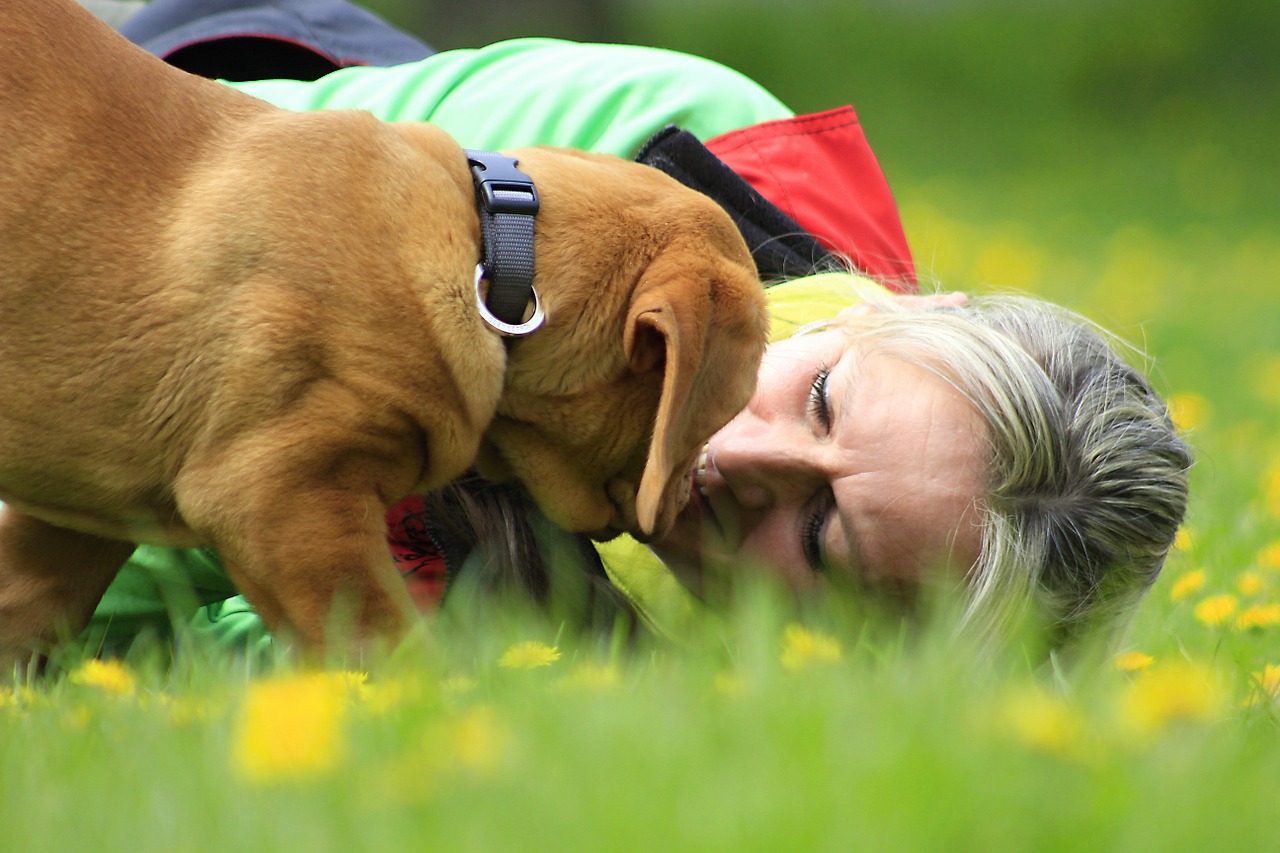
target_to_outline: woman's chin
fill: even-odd
[[[723,606],[731,602],[732,578],[723,563],[700,552],[664,553],[660,545],[652,545],[653,552],[663,561],[664,565],[687,590],[704,603],[714,607]]]
[[[714,558],[724,546],[716,532],[708,527],[705,518],[701,499],[693,501],[680,513],[672,529],[661,541],[650,543],[649,547],[683,586],[700,599],[713,603],[720,599],[719,589],[724,585],[717,569],[725,561]]]
[[[704,580],[703,576],[699,543],[695,540],[690,541],[679,535],[679,524],[677,528],[660,542],[651,543],[649,547],[681,584],[698,597],[702,597]]]

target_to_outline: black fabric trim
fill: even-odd
[[[638,162],[657,168],[687,186],[712,198],[731,216],[751,251],[760,277],[765,282],[788,279],[810,274],[831,262],[831,253],[798,223],[762,195],[705,147],[692,133],[670,124],[647,141],[635,158]]]
[[[290,41],[262,36],[247,35],[226,37],[197,42],[173,50],[164,57],[169,64],[193,74],[212,79],[222,79],[235,82],[275,79],[316,80],[339,69],[342,65],[307,46]]]

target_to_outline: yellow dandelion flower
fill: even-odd
[[[1152,655],[1137,651],[1129,651],[1117,655],[1114,661],[1116,669],[1126,672],[1136,672],[1149,668],[1154,661]]]
[[[793,672],[812,666],[839,662],[842,657],[842,649],[834,637],[811,631],[795,623],[787,625],[784,629],[780,659],[782,666],[786,669]]]
[[[1280,571],[1280,539],[1269,544],[1260,550],[1256,558],[1258,567],[1274,571]]]
[[[425,752],[434,763],[449,769],[458,769],[473,773],[490,773],[497,769],[510,753],[514,738],[509,725],[490,706],[478,705],[468,709],[459,716],[433,722],[426,730],[423,743]]]
[[[357,706],[376,715],[383,714],[395,707],[405,704],[409,697],[419,695],[421,691],[421,681],[416,678],[395,678],[371,679],[368,673],[357,671],[344,671],[329,674],[342,694],[352,700],[358,700]]]
[[[62,723],[67,726],[74,729],[81,730],[87,728],[92,718],[89,708],[84,705],[77,705],[72,707],[67,707],[62,709]]]
[[[0,698],[0,707],[7,703],[16,708],[30,709],[53,704],[50,700],[50,695],[47,691],[34,689],[28,686],[18,686],[7,694],[7,700]]]
[[[1280,404],[1280,353],[1272,353],[1259,356],[1255,359],[1250,358],[1254,365],[1254,389],[1257,396],[1264,401],[1273,404]]]
[[[349,693],[359,694],[369,684],[369,676],[367,672],[349,671],[329,672],[328,676]]]
[[[748,689],[748,684],[745,678],[737,673],[724,671],[716,673],[713,679],[713,687],[718,694],[732,698],[738,698],[744,696]]]
[[[200,724],[211,721],[220,715],[223,711],[213,700],[207,697],[196,698],[190,697],[169,697],[161,704],[167,711],[170,719],[174,724],[180,726]]]
[[[983,245],[975,261],[974,275],[978,280],[1005,287],[1024,289],[1032,289],[1040,282],[1046,263],[1045,253],[1018,234],[1006,233],[997,235]]]
[[[1264,477],[1262,485],[1264,507],[1269,514],[1276,517],[1280,517],[1280,464],[1274,464],[1268,471]]]
[[[919,203],[908,206],[917,212],[916,216],[909,215],[904,207],[902,219],[906,222],[927,225],[926,230],[911,234],[911,246],[928,246],[929,273],[943,281],[968,277],[973,258],[986,232],[960,220],[950,217],[934,205]],[[944,178],[927,182],[918,195],[940,199],[958,191],[957,184]]]
[[[116,660],[101,660],[93,659],[84,662],[69,675],[69,680],[75,684],[95,687],[109,693],[122,694],[132,694],[135,688],[135,681],[133,676],[123,664]]]
[[[1226,689],[1217,673],[1203,666],[1180,661],[1153,667],[1137,675],[1120,697],[1120,721],[1139,734],[1152,734],[1175,722],[1208,722],[1218,719],[1227,707]]]
[[[582,664],[575,667],[558,681],[558,687],[562,690],[573,692],[606,692],[615,688],[620,682],[620,676],[616,667],[608,664]]]
[[[1113,323],[1120,327],[1137,324],[1154,309],[1162,304],[1167,288],[1166,282],[1174,275],[1173,255],[1168,245],[1149,230],[1139,226],[1121,229],[1114,234],[1099,265],[1100,269],[1089,293],[1110,317]]]
[[[445,678],[441,683],[441,689],[444,693],[455,696],[459,696],[467,694],[475,690],[478,686],[477,681],[473,678],[463,675],[456,675]]]
[[[1175,602],[1180,601],[1203,588],[1206,576],[1203,569],[1198,569],[1184,574],[1175,581],[1170,592],[1170,599]]]
[[[1208,597],[1197,604],[1193,612],[1196,619],[1206,625],[1212,627],[1220,625],[1230,619],[1236,610],[1238,602],[1234,595],[1226,594],[1221,594]]]
[[[1261,576],[1255,572],[1249,571],[1238,574],[1236,581],[1236,587],[1239,593],[1246,597],[1251,597],[1256,595],[1263,589],[1263,582]]]
[[[561,657],[561,653],[558,647],[535,641],[527,641],[511,645],[498,660],[498,665],[509,669],[534,669],[549,666]]]
[[[345,679],[330,673],[302,673],[257,682],[251,685],[241,704],[232,751],[233,766],[242,777],[252,782],[267,782],[281,778],[314,776],[335,767],[344,748],[340,726],[346,705],[349,685]]]
[[[461,766],[473,772],[489,772],[496,768],[508,751],[511,738],[508,728],[491,709],[482,706],[470,709],[454,725],[455,754]]]
[[[167,713],[169,719],[176,725],[182,726],[208,721],[219,715],[224,709],[211,695],[204,695],[198,698],[188,695],[177,695],[167,692],[146,694],[140,701],[141,707],[148,709],[156,708]]]
[[[32,692],[29,688],[21,687],[16,689],[0,688],[0,711],[7,711],[14,714],[18,714],[30,708],[32,704],[31,697]]]
[[[1179,431],[1189,431],[1197,429],[1205,423],[1210,412],[1209,402],[1202,395],[1191,393],[1183,392],[1170,394],[1167,401],[1170,418]]]
[[[1064,698],[1034,686],[1010,691],[1001,702],[998,717],[1016,739],[1035,750],[1065,757],[1079,753],[1085,728],[1079,715]]]
[[[1174,548],[1181,551],[1185,551],[1189,550],[1194,546],[1195,536],[1193,532],[1184,527],[1178,529],[1175,535]]]
[[[1252,702],[1275,701],[1280,698],[1280,665],[1267,664],[1261,672],[1252,672],[1252,678],[1255,688]]]
[[[376,810],[385,809],[388,803],[403,805],[420,806],[432,801],[440,788],[453,786],[456,775],[491,776],[509,766],[516,753],[514,732],[506,719],[486,705],[476,705],[450,715],[430,714],[416,730],[419,734],[393,753],[373,778],[367,792],[370,804],[376,804]]]
[[[356,692],[361,701],[361,705],[374,715],[384,714],[395,708],[404,706],[413,698],[421,695],[424,685],[416,678],[395,678],[361,684]]]
[[[1234,625],[1236,630],[1243,631],[1254,629],[1264,629],[1280,625],[1280,604],[1272,603],[1270,604],[1254,605],[1243,610],[1236,618]]]

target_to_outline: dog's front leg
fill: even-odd
[[[113,578],[135,549],[133,543],[107,539],[54,526],[5,505],[0,508],[0,664],[7,667],[16,661],[47,650],[47,645],[76,635],[83,629]]]
[[[190,528],[216,548],[232,581],[242,590],[273,632],[294,637],[312,656],[331,651],[360,650],[373,641],[396,642],[412,622],[414,606],[386,545],[386,509],[419,482],[424,458],[422,438],[408,419],[390,412],[370,414],[331,395],[321,415],[305,408],[268,426],[242,434],[215,453],[191,460],[174,485],[178,510]]]
[[[229,531],[216,542],[229,576],[257,609],[274,634],[298,641],[310,657],[343,651],[363,652],[378,642],[393,643],[403,636],[413,617],[413,604],[395,567],[386,542],[385,507],[373,494],[354,494],[342,488],[318,484],[300,486],[258,506],[260,510],[237,531]]]

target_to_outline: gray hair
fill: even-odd
[[[927,311],[895,311],[886,303],[884,320],[864,332],[884,351],[911,360],[952,384],[979,412],[987,428],[990,453],[989,481],[979,503],[982,531],[980,554],[966,576],[968,597],[962,628],[987,643],[1006,639],[1034,607],[1047,617],[1055,647],[1088,635],[1115,638],[1158,575],[1186,511],[1191,451],[1171,423],[1165,404],[1144,376],[1118,354],[1120,343],[1087,319],[1059,306],[1023,295],[973,297],[967,306]]]

